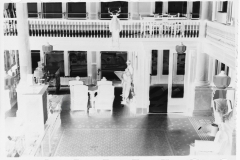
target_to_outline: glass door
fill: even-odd
[[[168,112],[177,112],[181,113],[182,112],[186,112],[187,106],[187,86],[188,74],[187,70],[188,64],[188,55],[186,52],[181,54],[176,53],[176,51],[175,50],[171,50],[170,53],[170,62],[169,69],[168,88]]]

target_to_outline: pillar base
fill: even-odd
[[[212,91],[210,87],[208,86],[196,86],[195,91],[194,107],[193,112],[193,116],[211,116],[212,114],[212,109],[211,105],[212,99]]]
[[[198,87],[209,87],[210,84],[209,81],[197,81],[196,83],[195,81],[195,86]]]

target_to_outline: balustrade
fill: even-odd
[[[199,35],[200,21],[185,21],[187,20],[179,21],[174,21],[170,20],[172,21],[121,21],[122,29],[121,33],[120,34],[120,38],[195,38],[199,37]]]
[[[15,18],[4,18],[3,23],[4,23],[3,25],[4,35],[7,36],[17,36],[18,32],[17,34],[17,19]]]
[[[91,38],[111,38],[111,32],[109,31],[109,27],[110,21],[106,20],[89,20],[85,21],[75,20],[37,19],[28,19],[29,27],[29,36],[34,37],[68,37]],[[137,20],[135,21],[120,21],[121,27],[120,38],[195,38],[199,37],[200,21],[196,20],[195,21],[189,20],[179,20],[157,21],[147,21]],[[4,18],[4,36],[17,36],[17,20],[12,18],[8,19]]]
[[[33,20],[29,19],[29,35],[35,37],[71,37],[92,38],[108,38],[110,37],[109,30],[109,22],[111,21],[80,21],[70,20],[66,21],[58,20],[51,20],[41,19]]]

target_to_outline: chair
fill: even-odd
[[[88,96],[88,87],[82,84],[84,83],[80,81],[77,82],[79,83],[75,82],[75,84],[70,83],[70,87],[71,101],[71,110],[85,110],[83,111],[87,112]]]
[[[70,86],[70,90],[71,104],[73,104],[73,100],[72,102],[73,98],[74,100],[73,96],[74,98],[73,86],[76,85],[83,85],[83,82],[81,81],[72,80],[68,82],[69,86]]]
[[[98,86],[103,85],[112,85],[112,81],[97,81],[97,84]]]
[[[73,88],[74,95],[72,101],[73,103],[71,105],[71,110],[84,110],[86,113],[88,109],[87,107],[88,103],[88,86],[82,85],[74,85]]]
[[[114,86],[110,85],[101,85],[99,86],[98,87],[98,95],[96,96],[94,102],[95,100],[95,108],[97,111],[100,110],[110,110],[112,114],[113,106],[113,102],[115,97],[114,94]]]

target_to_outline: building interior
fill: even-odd
[[[94,157],[125,156],[143,157],[148,156],[179,156],[183,157],[200,156],[228,156],[232,158],[236,158],[236,114],[237,98],[238,38],[238,10],[239,4],[238,0],[226,1],[197,1],[193,0],[183,1],[143,1],[139,0],[119,1],[92,0],[88,1],[54,1],[48,2],[25,0],[18,2],[7,0],[1,3],[2,15],[1,22],[3,27],[0,32],[3,43],[1,63],[2,80],[1,95],[1,120],[5,129],[2,139],[4,143],[0,147],[4,157],[83,157],[90,156]]]

